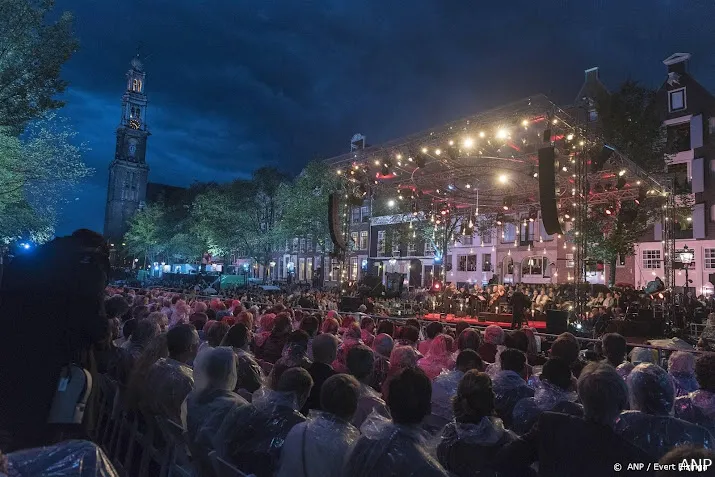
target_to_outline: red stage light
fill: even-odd
[[[605,211],[606,215],[612,215],[612,211],[609,209],[608,209]]]

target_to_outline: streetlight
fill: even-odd
[[[687,243],[679,253],[679,257],[682,264],[685,270],[685,294],[688,291],[690,282],[688,274],[690,264],[694,258],[694,251],[688,247]]]

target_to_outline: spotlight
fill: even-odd
[[[455,189],[455,186],[453,184],[449,184],[447,187],[449,191],[450,190],[451,191]]]
[[[484,131],[480,131],[479,133],[479,137],[482,138],[486,137],[485,136],[485,132]]]
[[[506,184],[508,180],[508,176],[504,174],[503,174],[498,177],[498,181],[502,184]]]
[[[495,137],[498,139],[507,139],[509,135],[509,132],[505,129],[502,129],[498,130]]]
[[[389,200],[387,204],[389,208],[390,206],[391,208],[395,206],[395,204],[396,204],[394,200]]]
[[[463,146],[465,149],[469,149],[473,147],[474,145],[474,141],[472,138],[468,137],[466,138],[465,138],[463,142]]]
[[[421,150],[422,153],[425,154],[429,151],[428,150],[426,147],[423,147]]]
[[[374,162],[374,164],[378,166],[380,165],[380,161],[376,159]]]
[[[573,140],[574,136],[573,134],[568,134],[566,138],[569,141]]]
[[[505,211],[510,209],[512,205],[512,198],[510,197],[505,197],[503,200],[503,208]]]
[[[439,156],[440,154],[441,156],[441,151],[442,153],[441,149],[436,149],[435,151],[435,155]]]
[[[619,171],[618,175],[620,176],[618,177],[622,177],[626,174],[626,170],[623,170]]]
[[[610,216],[611,214],[612,216],[612,211],[610,209],[606,209],[605,212],[605,214]]]

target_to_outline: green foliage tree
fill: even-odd
[[[163,204],[162,203],[151,204],[136,212],[132,217],[129,223],[129,229],[124,238],[124,242],[127,249],[131,254],[144,257],[143,262],[145,269],[147,262],[153,262],[160,252],[165,250],[167,245],[165,216],[166,210]]]
[[[19,135],[28,123],[47,112],[61,107],[64,103],[56,99],[56,95],[64,91],[68,84],[60,78],[61,66],[69,59],[78,46],[78,40],[73,36],[72,15],[66,12],[53,19],[54,0],[0,0],[0,126],[9,128],[10,135]]]

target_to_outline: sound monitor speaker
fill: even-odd
[[[341,232],[342,226],[340,218],[338,196],[337,194],[329,194],[328,215],[329,231],[331,239],[336,249],[345,250],[347,247],[342,231]]]
[[[540,203],[542,219],[546,233],[550,235],[563,233],[558,219],[558,213],[556,199],[555,164],[555,151],[553,146],[539,149],[538,154],[538,166]]]
[[[568,331],[568,312],[559,310],[551,310],[547,310],[546,317],[546,333],[549,334],[559,335],[560,334]]]

